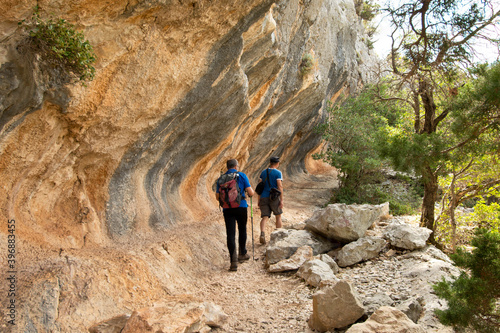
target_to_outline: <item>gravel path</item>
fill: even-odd
[[[213,332],[314,332],[308,328],[307,321],[312,311],[312,296],[314,289],[307,286],[294,272],[277,274],[269,274],[264,267],[265,245],[259,244],[259,235],[260,211],[254,207],[254,235],[255,259],[239,264],[237,272],[228,272],[229,261],[211,276],[206,277],[206,282],[200,293],[202,299],[209,300],[221,306],[225,313],[229,315],[228,323]],[[294,179],[293,184],[285,180],[285,205],[283,217],[284,227],[305,221],[314,211],[327,203],[330,197],[330,192],[336,183],[333,173],[312,176],[305,175],[300,179]],[[275,221],[273,217],[266,229],[267,240],[274,227]],[[250,220],[249,218],[248,243],[248,252],[252,255]]]

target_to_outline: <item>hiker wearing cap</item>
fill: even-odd
[[[247,222],[247,211],[248,205],[246,200],[246,196],[251,197],[255,194],[250,184],[248,177],[242,172],[238,171],[239,166],[236,159],[227,160],[227,172],[217,180],[216,197],[223,209],[223,214],[226,228],[227,244],[230,256],[230,271],[237,271],[238,261],[244,261],[250,258],[246,251],[247,232],[246,228]],[[238,236],[239,254],[236,253],[236,224],[238,228]]]
[[[260,236],[259,240],[261,244],[266,244],[265,231],[265,227],[267,222],[271,216],[272,212],[276,218],[276,228],[281,228],[282,226],[281,214],[283,213],[283,192],[282,179],[283,181],[282,173],[278,169],[280,161],[279,157],[271,157],[269,166],[267,169],[263,170],[260,176],[260,181],[264,184],[262,193],[259,196],[258,204],[261,211]]]

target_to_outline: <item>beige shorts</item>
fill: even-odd
[[[271,217],[271,211],[275,215],[281,215],[283,212],[281,208],[279,207],[280,203],[280,199],[279,198],[275,200],[270,200],[270,198],[264,198],[260,197],[259,207],[261,211],[261,217]]]

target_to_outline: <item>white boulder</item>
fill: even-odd
[[[313,216],[306,221],[306,229],[320,234],[328,238],[336,240],[340,242],[347,243],[354,241],[362,237],[370,226],[382,216],[389,214],[389,203],[378,205],[362,205],[330,204],[324,209],[315,212]]]
[[[384,248],[387,242],[383,239],[379,237],[370,236],[361,238],[354,242],[348,244],[343,247],[337,254],[337,262],[340,267],[345,267],[353,265],[357,263],[371,259],[377,257],[382,249]]]

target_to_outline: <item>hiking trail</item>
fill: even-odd
[[[313,332],[308,326],[307,321],[312,311],[312,300],[313,288],[306,285],[294,272],[284,273],[268,273],[264,266],[264,258],[266,246],[259,243],[260,228],[260,212],[254,199],[253,208],[253,232],[255,251],[255,258],[239,264],[237,272],[229,272],[229,258],[227,254],[228,259],[210,276],[205,276],[198,295],[201,299],[212,302],[220,306],[229,317],[227,322],[222,328],[214,329],[213,332]],[[289,181],[284,178],[284,202],[283,227],[287,227],[304,221],[312,215],[314,211],[325,205],[331,196],[331,189],[336,186],[336,175],[332,169],[324,169],[322,173],[314,175],[304,175]],[[252,257],[251,228],[250,211],[249,210],[247,251]],[[275,220],[273,216],[266,227],[266,239],[268,244],[270,233],[275,229]],[[221,213],[218,219],[223,220]]]

